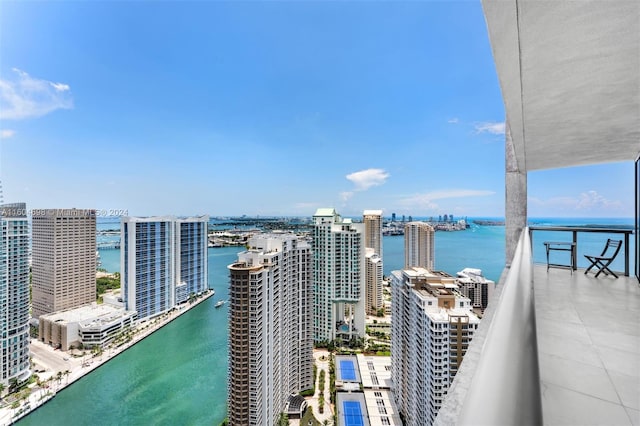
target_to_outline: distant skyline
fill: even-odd
[[[311,216],[318,207],[333,207],[344,216],[358,216],[366,209],[382,209],[385,218],[392,214],[422,217],[442,215],[504,217],[504,109],[480,2],[305,2],[301,1],[95,2],[4,2],[0,3],[0,177],[6,202],[25,201],[30,209],[72,207],[127,211],[130,215]],[[633,217],[634,165],[628,162],[529,173],[529,217]]]

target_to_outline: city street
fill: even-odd
[[[72,370],[80,366],[82,362],[82,358],[76,358],[67,353],[53,348],[36,339],[32,339],[30,348],[35,365],[35,370],[45,370],[52,373],[54,376],[57,371],[63,372],[67,370]]]

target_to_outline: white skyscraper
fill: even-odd
[[[295,236],[270,234],[255,236],[249,239],[247,251],[238,254],[238,261],[230,266],[229,371],[229,416],[230,424],[258,426],[276,424],[279,414],[284,411],[289,396],[313,387],[313,366],[311,254],[311,245]]]
[[[421,267],[429,270],[433,270],[435,266],[434,257],[435,259],[435,243],[434,238],[435,232],[432,226],[425,222],[410,222],[405,225],[404,235],[405,247],[405,269],[413,267]]]
[[[314,315],[314,340],[318,342],[335,340],[338,336],[344,341],[356,336],[364,337],[365,315],[365,270],[364,223],[353,223],[351,219],[343,218],[332,208],[317,209],[314,216],[313,251]]]
[[[25,203],[16,203],[0,205],[0,223],[2,230],[0,242],[0,324],[2,331],[0,338],[3,350],[0,359],[0,383],[7,387],[12,379],[16,379],[19,383],[27,379],[30,375],[29,364],[29,266],[29,228]]]
[[[122,290],[126,309],[137,312],[138,321],[153,317],[168,311],[180,303],[187,301],[189,296],[199,294],[208,289],[207,216],[179,219],[172,216],[162,217],[123,217],[121,224],[121,236],[122,242],[121,263]]]
[[[393,392],[395,401],[408,426],[420,426],[431,425],[456,374],[479,323],[479,319],[472,311],[471,301],[459,292],[454,278],[444,273],[433,273],[423,268],[412,268],[392,272],[392,304],[393,310],[391,355]]]
[[[366,308],[369,315],[377,315],[379,309],[384,308],[383,301],[383,293],[382,289],[383,281],[383,265],[382,258],[375,252],[373,248],[365,248],[365,260],[366,302]]]
[[[470,299],[473,308],[484,312],[495,289],[495,282],[484,277],[480,269],[470,268],[464,268],[463,270],[457,273],[457,280],[461,293]]]
[[[383,279],[383,261],[382,252],[383,248],[382,227],[382,210],[365,210],[363,214],[364,232],[365,237],[364,242],[366,250],[365,259],[366,257],[365,278],[366,310],[369,315],[376,315],[378,310],[383,308],[383,297],[382,293]]]

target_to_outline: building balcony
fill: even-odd
[[[546,269],[546,265],[536,265],[534,269],[534,292],[543,418],[546,424],[640,424],[640,287],[637,279],[623,276],[619,278],[585,275],[582,269],[571,275],[567,270]]]
[[[434,425],[495,424],[640,425],[640,289],[639,285],[640,173],[639,69],[640,61],[640,3],[633,1],[542,2],[533,0],[481,0],[505,108],[505,243],[507,268],[503,274]],[[582,244],[574,237],[560,242],[571,248],[571,269],[556,269],[534,264],[528,225],[528,172],[626,161],[635,162],[634,193],[627,199],[635,198],[635,235],[623,234],[625,250],[617,256],[624,267],[611,266],[621,277],[585,275],[575,251]],[[539,250],[541,242],[535,241],[534,250]]]
[[[619,274],[619,279],[601,274],[597,279],[593,273],[585,274],[582,268],[572,272],[568,269],[547,268],[546,264],[532,264],[530,241],[524,230],[511,268],[505,270],[489,307],[434,424],[439,425],[464,424],[557,424],[586,425],[597,424],[640,425],[640,286],[637,278]],[[527,292],[528,282],[532,283],[531,292]]]

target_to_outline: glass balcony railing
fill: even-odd
[[[579,268],[588,268],[589,262],[583,255],[600,255],[605,245],[607,239],[618,240],[622,241],[622,248],[610,266],[612,270],[621,272],[628,277],[634,266],[635,239],[630,237],[634,232],[632,227],[621,226],[617,227],[596,224],[588,226],[529,226],[533,251],[533,259],[535,263],[547,263],[544,242],[551,241],[571,243],[575,244],[574,258],[570,259],[570,253],[550,253],[550,262],[554,263],[559,262]]]

